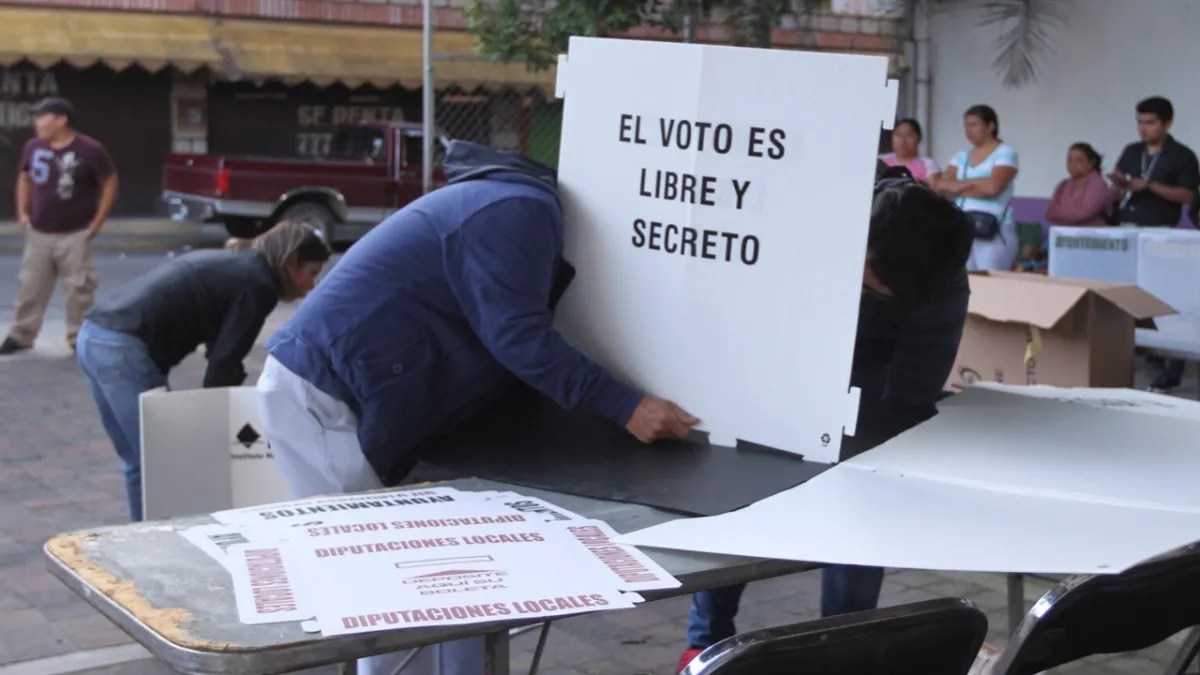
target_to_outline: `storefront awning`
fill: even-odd
[[[0,60],[6,66],[26,59],[44,68],[63,62],[80,68],[102,63],[118,70],[137,63],[153,71],[171,64],[188,71],[219,63],[221,58],[212,39],[212,22],[200,17],[177,15],[161,15],[126,12],[103,12],[42,8],[0,7]]]
[[[307,81],[323,86],[339,82],[352,87],[365,84],[419,87],[422,81],[421,30],[407,27],[362,27],[313,23],[203,17],[180,15],[0,7],[0,64],[9,65],[26,59],[45,68],[63,61],[79,68],[101,63],[120,70],[136,63],[153,71],[171,65],[189,72],[203,66],[224,77]],[[523,65],[494,63],[473,53],[474,37],[461,31],[442,31],[434,35],[434,68],[437,87],[554,88],[554,70],[531,73]]]
[[[224,21],[214,29],[219,48],[237,71],[231,74],[249,77],[276,76],[305,79],[321,86],[339,81],[351,86],[363,83],[380,85],[398,83],[410,87],[420,87],[422,79],[421,31],[413,28],[372,28],[258,21]],[[554,88],[554,72],[530,73],[522,65],[495,63],[473,54],[474,36],[456,31],[438,31],[434,37],[434,75],[438,89],[451,85],[467,88],[512,86],[520,89],[537,86]]]

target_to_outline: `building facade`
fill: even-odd
[[[116,216],[158,215],[163,156],[171,152],[254,154],[318,159],[327,155],[335,127],[367,120],[421,120],[421,10],[420,1],[284,0],[58,0],[54,3],[20,2],[0,6],[0,185],[15,181],[21,146],[31,133],[30,104],[45,95],[61,95],[74,101],[80,112],[79,128],[107,144],[119,168],[123,185]],[[554,96],[554,71],[531,72],[518,64],[497,64],[477,56],[461,10],[466,0],[435,1],[434,71],[437,89],[436,124],[443,134],[525,153],[553,165],[557,160],[560,107]],[[896,54],[899,44],[895,20],[828,15],[811,16],[803,25],[786,21],[772,36],[776,47]],[[720,27],[702,26],[697,41],[715,43],[726,41]],[[629,34],[628,38],[679,39],[647,27]],[[13,213],[12,191],[0,188],[0,213]]]

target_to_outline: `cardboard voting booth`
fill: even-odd
[[[291,499],[266,439],[262,436],[254,386],[189,390],[173,392],[158,390],[143,394],[140,399],[141,413],[142,474],[144,515],[149,520],[205,513],[231,508]]]
[[[1139,229],[1131,227],[1088,227],[1054,226],[1050,228],[1048,274],[1053,277],[1062,277],[1130,284],[1138,284],[1138,267]]]
[[[1156,319],[1173,313],[1173,308],[1135,285],[1046,277],[1039,275],[999,272],[970,274],[971,295],[968,320],[948,385],[955,390],[983,381],[1025,385],[1044,384],[1063,386],[1127,387],[1133,384],[1134,325],[1153,326]]]
[[[848,391],[879,131],[895,118],[896,88],[884,57],[574,37],[558,68],[558,92],[565,102],[558,178],[566,218],[565,254],[579,272],[559,305],[556,324],[568,341],[640,389],[676,401],[696,416],[714,444],[732,446],[739,440],[802,454],[815,461],[837,460],[842,432],[854,433],[858,391]]]
[[[1195,351],[1200,351],[1200,231],[1161,228],[1142,231],[1138,260],[1138,285],[1175,308],[1179,313],[1156,320],[1157,328],[1162,337],[1172,342],[1179,343]]]

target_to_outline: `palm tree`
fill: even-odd
[[[1008,87],[1017,87],[1034,81],[1038,75],[1039,63],[1054,52],[1051,39],[1055,28],[1067,23],[1066,1],[1061,0],[987,0],[983,3],[985,7],[984,25],[999,25],[1005,29],[996,41],[997,53],[993,66],[1001,76],[1003,84]],[[961,2],[964,0],[942,0],[942,2]]]

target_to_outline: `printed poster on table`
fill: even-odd
[[[315,617],[321,630],[376,631],[371,617],[397,602],[422,604],[421,598],[466,592],[483,601],[505,604],[506,609],[456,609],[415,615],[417,621],[468,623],[480,611],[514,611],[516,616],[555,616],[593,609],[619,609],[641,600],[635,592],[678,587],[681,583],[638,549],[613,542],[618,535],[606,522],[591,520],[543,500],[511,492],[466,492],[440,487],[302,500],[220,513],[218,518],[235,522],[190,527],[181,534],[229,570],[241,620],[249,624],[303,620]],[[404,585],[372,586],[378,579],[393,576],[396,569],[417,569],[428,564],[443,567]],[[346,626],[347,607],[362,607],[360,624]],[[427,550],[461,551],[470,546],[471,554],[428,556]],[[536,589],[555,593],[545,598],[528,595]],[[485,579],[504,579],[499,585],[482,583]],[[475,569],[470,565],[484,563],[487,568]],[[513,543],[526,544],[513,552]]]
[[[306,588],[325,636],[393,628],[459,624],[575,614],[591,610],[633,608],[638,596],[622,593],[611,569],[586,552],[579,556],[578,540],[563,528],[541,524],[521,524],[500,532],[496,526],[475,526],[421,533],[332,534],[291,541],[288,552],[291,567],[300,578],[322,580]]]

